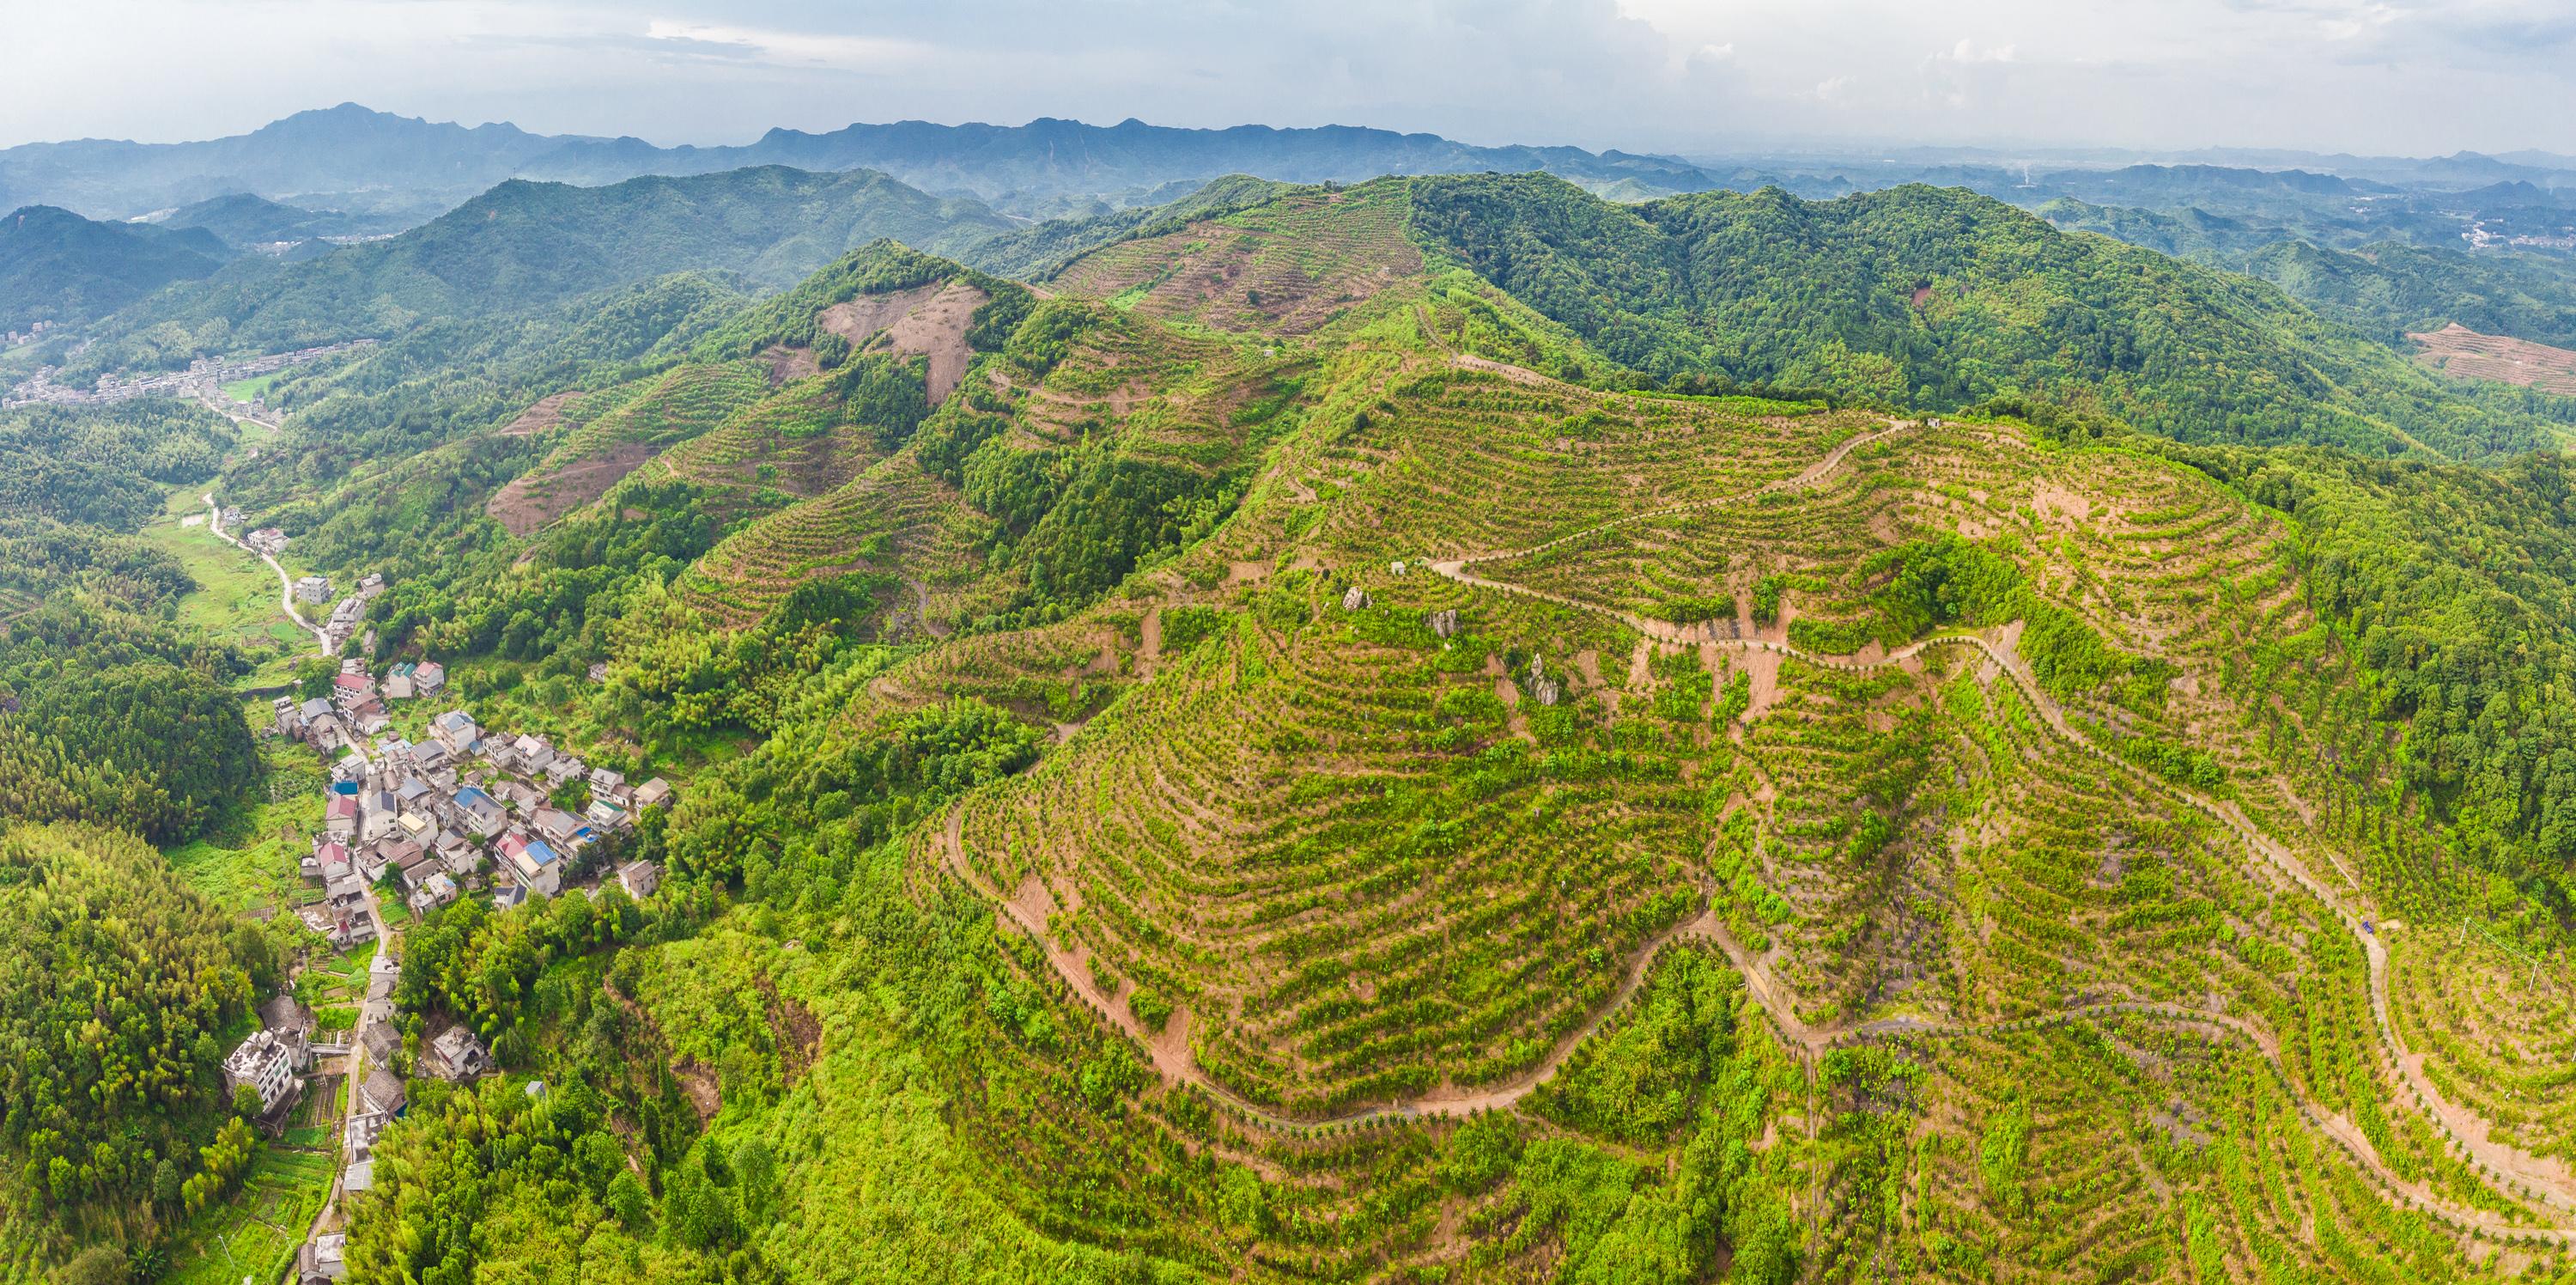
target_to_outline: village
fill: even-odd
[[[227,1092],[256,1094],[262,1125],[280,1130],[308,1091],[330,1097],[320,1114],[341,1121],[340,1178],[298,1255],[295,1280],[308,1285],[338,1280],[346,1269],[336,1215],[342,1197],[373,1186],[373,1144],[409,1104],[409,1075],[465,1084],[496,1070],[490,1051],[466,1025],[425,1031],[408,1067],[394,993],[401,974],[399,939],[381,899],[396,896],[409,917],[425,916],[464,897],[484,897],[501,909],[541,896],[604,895],[613,887],[640,901],[655,892],[661,873],[652,862],[609,860],[644,811],[669,805],[673,789],[659,777],[633,784],[615,769],[589,765],[540,736],[489,730],[448,700],[448,675],[437,661],[396,661],[379,676],[345,659],[326,696],[277,695],[265,733],[310,747],[329,768],[320,820],[298,872],[315,897],[294,913],[335,952],[365,954],[364,997],[351,1030],[324,1033],[311,1009],[287,992],[261,1003],[259,1027],[229,1051],[223,1066]],[[335,607],[327,627],[334,648],[353,636],[383,581],[371,573]],[[394,706],[449,704],[426,718],[426,735],[415,742],[396,732]],[[295,585],[295,597],[312,604],[330,600],[328,581],[310,575]],[[272,528],[251,533],[249,547],[272,555],[286,540]]]
[[[121,379],[103,373],[92,387],[54,383],[57,367],[44,366],[0,396],[0,409],[46,404],[59,405],[109,404],[149,396],[187,397],[219,406],[231,402],[219,392],[224,384],[269,374],[341,353],[374,346],[377,340],[361,338],[281,353],[234,359],[196,358],[185,370]],[[233,403],[246,415],[265,414],[264,400],[256,398],[246,403]]]

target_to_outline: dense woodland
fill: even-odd
[[[2090,405],[2155,434],[2196,441],[2327,443],[2373,455],[2417,451],[2479,458],[2533,448],[2573,420],[2565,401],[2441,384],[2388,349],[2320,319],[2269,287],[2126,246],[2063,234],[2039,219],[1963,191],[1908,187],[1811,204],[1777,191],[1675,197],[1632,208],[1612,206],[1545,176],[1426,179],[1416,187],[1416,227],[1497,283],[1625,365],[1659,376],[1716,374],[1747,384],[1836,390],[1891,406],[1949,410],[2008,393]]]
[[[101,409],[30,408],[0,416],[0,488],[16,499],[12,515],[0,519],[0,549],[15,554],[0,571],[0,599],[17,604],[0,632],[0,815],[36,820],[82,820],[119,827],[163,841],[189,836],[236,802],[258,774],[257,756],[230,684],[247,668],[230,649],[193,635],[166,617],[171,603],[195,585],[168,554],[129,538],[161,510],[168,485],[212,478],[236,438],[231,422],[194,406],[141,400]]]
[[[0,1225],[11,1268],[46,1260],[84,1234],[114,1229],[139,1250],[152,1246],[154,1224],[193,1214],[239,1175],[249,1158],[249,1134],[234,1118],[219,1072],[226,1045],[257,996],[275,983],[279,964],[264,935],[208,904],[178,878],[152,847],[118,831],[85,825],[41,825],[20,818],[0,831],[0,938],[11,945],[0,957],[0,1153]]]

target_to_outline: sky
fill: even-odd
[[[2576,0],[1133,0],[919,0],[605,4],[550,0],[0,0],[0,145],[81,137],[174,141],[244,132],[287,113],[347,101],[433,120],[510,121],[535,132],[634,135],[660,144],[749,142],[772,125],[821,131],[858,121],[1021,122],[1040,116],[1192,126],[1349,124],[1435,132],[1475,144],[1534,143],[1708,155],[1773,148],[1903,144],[2178,149],[2232,145],[2411,156],[2531,148],[2576,154]]]

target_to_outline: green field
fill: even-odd
[[[273,373],[247,379],[229,382],[221,386],[221,391],[227,398],[246,402],[262,396],[277,382],[280,375]]]
[[[170,1270],[160,1279],[169,1285],[228,1285],[246,1279],[269,1281],[283,1276],[334,1181],[336,1157],[331,1149],[288,1149],[271,1145],[259,1152],[242,1187],[228,1202],[204,1211],[174,1238]]]
[[[172,487],[163,514],[146,527],[141,537],[177,558],[199,587],[181,598],[177,607],[180,622],[203,630],[207,636],[236,645],[260,664],[244,685],[259,686],[286,680],[294,663],[312,648],[311,636],[286,619],[280,610],[277,577],[253,555],[222,541],[209,529],[203,497],[209,486],[196,484]]]

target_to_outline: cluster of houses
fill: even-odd
[[[438,696],[446,687],[445,669],[433,662],[398,664],[381,687],[356,661],[344,661],[342,672],[335,677],[331,695],[299,701],[291,695],[277,697],[273,703],[273,729],[281,736],[306,742],[326,758],[336,758],[343,750],[358,749],[366,738],[385,732],[391,724],[385,701]]]
[[[360,627],[368,604],[384,591],[384,582],[380,574],[371,572],[361,578],[355,592],[336,603],[324,624],[328,647],[335,651],[341,649]],[[326,579],[323,583],[319,601],[329,599],[329,587]]]
[[[0,347],[14,347],[23,343],[32,342],[51,328],[51,321],[42,319],[32,322],[27,330],[10,329],[0,333]]]
[[[154,374],[128,380],[101,374],[92,388],[53,383],[57,367],[45,366],[0,399],[0,408],[43,403],[62,404],[111,403],[147,396],[215,396],[223,384],[264,375],[339,353],[374,346],[374,339],[361,339],[236,360],[196,359],[185,371]]]
[[[303,912],[309,924],[343,948],[370,939],[375,929],[365,909],[369,888],[390,876],[398,877],[411,907],[422,914],[453,901],[468,890],[490,887],[500,905],[562,892],[565,870],[584,848],[630,826],[637,810],[667,804],[672,790],[659,777],[633,786],[616,770],[590,767],[533,735],[487,735],[464,710],[452,710],[432,718],[430,738],[417,744],[390,736],[377,739],[374,757],[345,759],[326,797],[324,826],[303,866],[306,877],[321,882],[326,896]],[[342,674],[334,698],[343,725],[364,728],[381,717],[381,697],[364,674]],[[387,677],[418,695],[436,691],[444,676],[424,661]],[[658,876],[648,863],[634,863],[617,874],[632,896],[648,896]],[[576,780],[588,783],[588,802],[576,812],[555,805],[556,794]]]
[[[301,1092],[304,1076],[315,1056],[313,1016],[290,996],[280,995],[259,1006],[260,1029],[254,1031],[226,1056],[222,1069],[227,1094],[235,1093],[246,1084],[256,1092],[262,1116],[272,1116]]]

